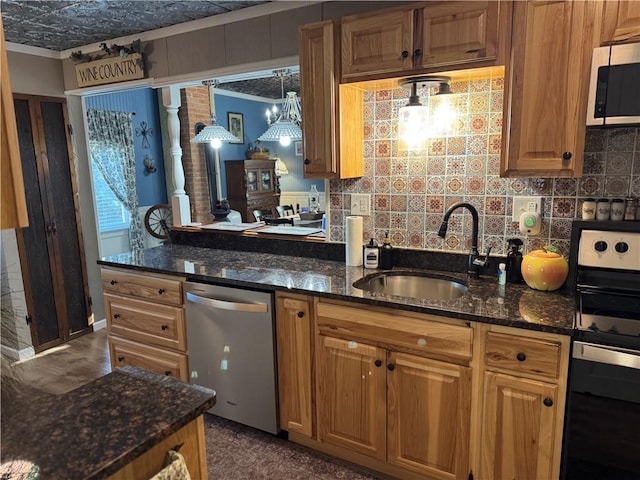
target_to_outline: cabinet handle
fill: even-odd
[[[168,325],[162,325],[161,328],[163,331],[168,329],[169,328]]]
[[[51,224],[46,224],[46,234],[49,235],[51,234],[52,230]]]
[[[387,369],[391,371],[393,371],[395,369],[395,365],[391,363],[390,362],[387,366]]]
[[[543,404],[548,407],[554,406],[553,405],[553,400],[550,398],[548,397],[543,400]]]
[[[303,318],[304,317],[304,313],[303,311],[299,311],[298,310],[297,315],[299,318]]]
[[[161,287],[158,291],[158,294],[162,295],[162,294],[166,292],[166,290],[162,288]]]
[[[421,49],[416,49],[415,51],[414,49],[413,56],[415,58],[419,57],[423,54],[422,53]]]
[[[376,367],[380,367],[382,365],[382,361],[380,359],[376,359],[374,363]]]
[[[525,361],[526,359],[526,354],[522,352],[518,352],[516,356],[516,359],[521,362]]]
[[[113,314],[113,318],[116,319],[120,318],[120,314],[116,313],[117,314]]]
[[[570,152],[564,152],[562,156],[563,160],[568,160],[572,158],[572,153]]]
[[[51,225],[51,229],[53,234],[56,234],[57,232],[57,227],[55,221],[56,220],[54,220]]]
[[[407,50],[403,50],[401,53],[401,57],[402,59],[406,59],[409,55],[409,52]]]
[[[308,165],[312,162],[307,158],[305,158],[303,163],[306,165]]]
[[[112,285],[114,285],[118,283],[117,280],[111,280],[110,283]]]
[[[125,361],[125,357],[121,356],[118,356],[117,358],[118,362],[123,362]]]
[[[171,371],[169,370],[167,370],[163,373],[167,376],[170,376],[171,375]]]

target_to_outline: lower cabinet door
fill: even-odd
[[[109,336],[109,347],[112,369],[125,366],[133,366],[148,370],[157,373],[175,377],[181,380],[188,382],[189,380],[186,355],[150,346],[113,336]]]
[[[317,379],[318,387],[318,399],[317,403],[319,434],[320,441],[332,443],[383,461],[386,457],[386,350],[357,342],[319,336],[317,357],[318,365]]]
[[[426,475],[430,478],[467,479],[470,471],[469,458],[471,392],[471,368],[406,354],[389,352],[388,365],[393,367],[387,372],[388,396],[388,463],[396,465]]]
[[[482,478],[496,480],[508,479],[531,480],[558,478],[558,472],[554,465],[560,464],[553,456],[555,441],[561,440],[554,438],[555,424],[558,419],[557,397],[558,385],[494,373],[488,371],[485,375],[485,397],[482,432]]]

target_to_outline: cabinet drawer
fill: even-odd
[[[127,366],[133,366],[141,368],[157,373],[174,377],[187,382],[189,381],[188,374],[187,355],[145,345],[132,341],[113,336],[109,336],[109,349],[112,369]]]
[[[460,325],[454,325],[437,321],[438,317],[425,314],[423,319],[368,310],[364,308],[356,308],[333,304],[319,302],[317,306],[317,322],[319,332],[331,336],[340,336],[347,339],[355,338],[372,341],[383,346],[405,349],[417,354],[450,357],[469,360],[472,356],[473,328]]]
[[[496,367],[519,373],[529,373],[554,378],[559,376],[560,350],[560,343],[536,339],[525,338],[518,336],[487,331],[485,359],[488,367]]]
[[[126,297],[104,294],[106,314],[109,332],[119,336],[144,343],[186,352],[186,334],[183,308],[153,303]]]
[[[134,296],[162,303],[176,305],[182,305],[183,301],[182,294],[182,281],[178,279],[131,273],[118,270],[102,269],[101,273],[102,277],[102,284],[104,292],[116,293]]]

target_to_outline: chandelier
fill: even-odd
[[[288,70],[282,69],[274,71],[274,75],[280,78],[281,82],[282,107],[280,114],[274,122],[273,119],[278,110],[274,108],[267,112],[267,122],[269,126],[267,130],[257,139],[262,142],[274,142],[279,141],[281,145],[288,146],[294,140],[302,140],[302,132],[300,126],[302,122],[300,100],[295,92],[287,92],[286,100],[284,94],[284,76],[290,74]]]

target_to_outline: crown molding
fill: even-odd
[[[61,59],[61,52],[43,48],[20,44],[12,42],[5,42],[6,51],[26,54],[43,57],[57,59]]]

